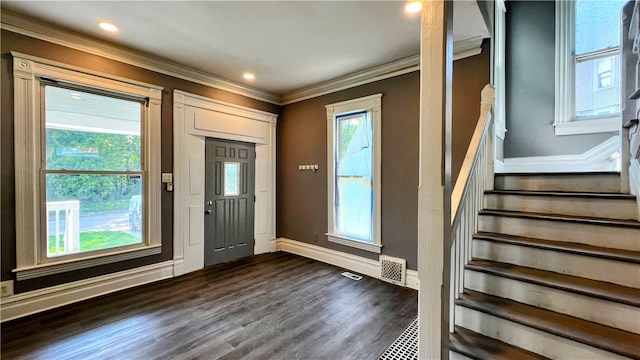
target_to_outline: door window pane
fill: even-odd
[[[240,164],[236,162],[224,162],[224,196],[239,196],[239,172]]]

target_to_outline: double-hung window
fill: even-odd
[[[380,231],[380,202],[381,118],[381,93],[363,98],[327,105],[328,139],[328,237],[329,241],[370,251],[380,253],[381,248]]]
[[[594,1],[590,0],[578,0],[576,1],[556,1],[556,98],[555,127],[556,135],[565,135],[604,132],[618,131],[620,126],[621,98],[620,63],[620,13],[625,0]]]
[[[160,247],[159,209],[160,205],[160,153],[159,149],[161,88],[74,68],[42,59],[14,53],[16,201],[17,280],[21,280],[159,253]]]

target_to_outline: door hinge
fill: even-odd
[[[254,204],[256,201],[256,196],[254,194]]]

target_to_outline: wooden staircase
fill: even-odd
[[[495,176],[494,190],[484,192],[483,210],[479,212],[476,235],[472,239],[471,259],[464,267],[464,290],[455,301],[454,332],[450,334],[451,359],[640,359],[640,224],[635,196],[620,193],[620,175],[616,173],[589,173],[583,174],[500,174]]]

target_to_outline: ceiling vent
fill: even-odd
[[[403,286],[405,285],[406,269],[406,260],[404,259],[397,258],[384,255],[380,255],[380,261],[381,279],[388,282],[398,285]]]

